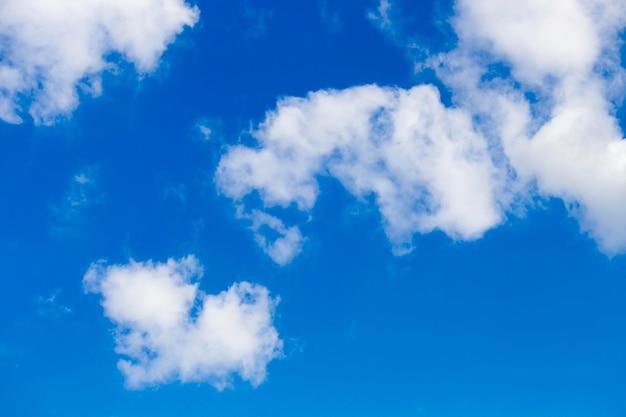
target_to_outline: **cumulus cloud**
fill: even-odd
[[[460,40],[454,50],[427,56],[416,68],[431,68],[452,93],[452,104],[444,106],[434,86],[422,85],[407,89],[361,85],[343,90],[321,90],[300,98],[283,98],[253,133],[258,147],[231,146],[221,160],[215,176],[218,190],[241,205],[249,194],[257,194],[265,208],[294,206],[301,211],[310,211],[320,192],[317,179],[321,176],[335,177],[351,194],[365,201],[370,195],[380,211],[384,227],[396,254],[410,252],[413,234],[440,230],[457,240],[477,239],[487,230],[502,223],[519,202],[529,201],[535,196],[560,198],[606,254],[626,252],[626,144],[614,112],[624,93],[624,70],[620,61],[621,33],[626,25],[626,4],[616,0],[561,0],[549,2],[518,0],[457,0],[451,23]],[[369,15],[385,32],[391,3],[381,0],[377,12]]]
[[[318,176],[328,175],[337,179],[355,196],[362,199],[372,195],[379,207],[387,234],[399,254],[410,249],[413,232],[426,233],[438,228],[455,237],[470,239],[478,237],[487,229],[500,222],[502,217],[496,195],[502,181],[488,152],[486,140],[472,128],[471,116],[468,112],[448,110],[441,104],[437,90],[430,86],[421,86],[408,90],[363,86],[340,91],[323,91],[311,94],[305,99],[289,98],[280,102],[276,111],[269,113],[265,122],[253,133],[261,146],[255,149],[239,146],[231,148],[220,162],[216,176],[218,186],[225,195],[236,201],[256,190],[266,206],[288,206],[293,204],[302,210],[311,210],[319,193]]]
[[[607,0],[561,0],[557,2],[523,2],[464,0],[457,3],[458,14],[453,24],[461,39],[458,49],[440,57],[436,67],[441,79],[454,89],[458,106],[473,109],[477,115],[490,122],[481,127],[493,133],[503,149],[521,184],[531,184],[538,195],[561,198],[581,224],[581,229],[591,235],[605,253],[612,255],[626,251],[626,222],[622,215],[626,210],[626,144],[614,112],[624,93],[624,69],[621,65],[619,51],[622,43],[619,35],[626,25],[626,6],[623,2]],[[503,63],[510,68],[512,76],[484,82],[485,65],[495,62]],[[489,52],[485,62],[474,58],[484,51]],[[528,100],[524,94],[530,92],[538,98],[538,102]]]
[[[215,295],[207,294],[198,289],[198,280],[203,274],[202,268],[192,255],[178,260],[171,259],[164,263],[130,261],[127,265],[106,265],[102,262],[91,265],[84,277],[85,291],[101,295],[105,315],[116,325],[116,352],[124,357],[118,361],[118,367],[125,377],[127,386],[132,389],[179,380],[183,382],[208,382],[220,390],[231,386],[234,374],[256,386],[265,381],[267,364],[282,354],[282,342],[273,324],[274,311],[278,300],[271,297],[265,287],[245,282],[235,283],[227,290]]]
[[[103,72],[115,70],[116,55],[133,64],[139,73],[148,73],[155,69],[164,50],[186,26],[193,26],[198,18],[199,10],[186,4],[183,0],[87,0],[83,1],[65,0],[2,0],[0,4],[0,119],[12,123],[19,123],[23,112],[27,111],[36,123],[51,124],[60,116],[67,116],[77,107],[80,93],[96,96],[101,93],[101,76]]]

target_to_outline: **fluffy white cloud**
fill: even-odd
[[[439,229],[455,239],[474,239],[501,222],[515,203],[536,195],[562,198],[585,231],[595,238],[603,252],[614,254],[626,251],[626,143],[615,116],[615,101],[623,98],[625,74],[620,62],[620,33],[626,25],[626,3],[615,0],[457,0],[452,24],[460,39],[453,51],[431,56],[417,68],[432,67],[453,94],[453,106],[443,106],[434,86],[418,86],[408,89],[361,86],[339,91],[317,91],[304,98],[283,98],[254,133],[258,147],[233,146],[223,157],[215,174],[218,190],[240,204],[248,194],[258,193],[265,207],[294,205],[303,212],[312,209],[319,193],[317,177],[327,175],[338,179],[349,192],[361,199],[373,194],[396,254],[410,250],[412,235]],[[380,3],[379,16],[387,16],[389,1]],[[494,71],[493,63],[511,71]]]
[[[581,228],[595,238],[602,250],[611,256],[626,251],[626,157],[626,143],[615,118],[611,114],[610,105],[599,93],[599,88],[583,89],[555,106],[550,118],[532,137],[519,137],[504,143],[512,164],[522,180],[535,181],[539,194],[562,198],[570,208],[570,212],[580,220]]]
[[[522,185],[531,183],[541,196],[561,198],[580,222],[582,230],[594,237],[602,251],[611,255],[626,251],[626,222],[622,213],[626,212],[626,145],[615,114],[613,99],[622,100],[624,92],[624,70],[620,62],[620,32],[626,25],[626,4],[620,1],[602,0],[561,0],[552,2],[460,0],[455,25],[462,41],[458,49],[441,58],[439,71],[441,78],[454,88],[458,105],[475,110],[494,122],[497,137]],[[484,65],[499,60],[510,66],[513,76],[501,82],[481,82],[480,78],[486,71]],[[490,61],[480,62],[470,59],[485,50],[491,55]],[[532,91],[540,99],[539,103],[531,103],[521,94]],[[516,90],[510,87],[514,81],[522,84]]]
[[[202,268],[192,255],[179,260],[169,260],[165,263],[141,262],[132,261],[128,264],[107,266],[102,263],[92,264],[84,278],[85,291],[101,294],[105,314],[116,326],[116,352],[125,357],[118,362],[118,368],[125,375],[127,387],[137,389],[146,386],[179,380],[183,382],[208,382],[220,390],[230,385],[234,373],[255,386],[265,381],[267,363],[281,355],[282,343],[273,324],[274,310],[278,300],[271,297],[265,287],[244,282],[234,284],[227,290],[215,295],[206,294],[198,289],[198,280],[203,274]]]
[[[455,27],[462,42],[471,44],[473,48],[486,50],[510,59],[516,71],[526,78],[534,79],[536,75],[552,74],[558,76],[574,71],[589,70],[597,58],[600,40],[581,3],[577,0],[536,1],[482,0],[458,0],[457,7],[459,14],[455,20]]]
[[[410,250],[412,235],[440,229],[457,239],[474,239],[502,220],[502,211],[497,197],[505,179],[490,157],[486,140],[472,127],[471,114],[465,111],[447,109],[441,104],[437,90],[430,86],[421,86],[408,90],[363,86],[340,91],[322,91],[310,94],[306,99],[289,98],[280,102],[276,111],[269,113],[266,120],[254,134],[261,146],[256,149],[239,146],[233,147],[221,160],[215,177],[221,192],[233,199],[239,200],[256,190],[266,206],[288,206],[293,203],[301,210],[311,210],[319,192],[317,176],[329,175],[339,180],[352,194],[361,199],[373,195],[380,210],[386,231],[398,254]]]
[[[155,69],[164,50],[186,26],[193,26],[198,19],[199,11],[196,7],[191,7],[182,0],[1,0],[0,5],[0,119],[13,123],[21,122],[20,112],[27,110],[37,123],[50,124],[58,117],[70,114],[78,106],[79,92],[97,96],[101,90],[101,75],[103,71],[113,71],[115,67],[113,55],[120,54],[122,58],[133,64],[139,73],[146,73]]]

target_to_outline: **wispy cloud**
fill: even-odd
[[[118,367],[125,377],[127,387],[134,389],[178,380],[182,382],[206,382],[221,390],[231,385],[234,374],[256,386],[265,381],[267,363],[281,355],[283,343],[273,325],[274,312],[278,299],[270,297],[269,292],[265,287],[245,282],[235,283],[227,290],[215,295],[207,294],[200,290],[198,281],[203,274],[203,269],[192,255],[179,260],[169,260],[165,263],[131,261],[129,264],[108,266],[101,262],[92,265],[83,278],[86,292],[101,294],[105,314],[116,326],[116,352],[124,357],[118,363]]]
[[[195,132],[194,136],[204,141],[208,141],[219,140],[221,135],[222,126],[222,122],[219,118],[201,117],[196,122],[194,128]]]
[[[211,136],[213,132],[211,128],[205,124],[199,124],[197,127],[198,131],[203,139],[206,141],[210,140]]]
[[[376,9],[368,12],[366,17],[373,23],[381,29],[385,31],[392,31],[393,25],[391,18],[392,3],[388,0],[380,0],[378,5]]]
[[[58,300],[58,297],[60,293],[59,289],[52,294],[48,296],[38,296],[36,299],[36,308],[37,314],[43,317],[58,317],[66,315],[72,312],[72,310],[69,306],[65,305]]]
[[[454,50],[428,56],[417,68],[432,68],[452,94],[453,105],[443,105],[435,85],[419,85],[409,89],[369,86],[312,92],[303,98],[282,98],[253,133],[258,147],[232,146],[222,158],[215,176],[219,190],[239,204],[251,193],[258,193],[265,208],[295,206],[301,211],[311,211],[320,191],[317,177],[326,175],[338,179],[350,193],[365,202],[370,195],[379,209],[386,232],[397,255],[411,250],[413,234],[440,230],[457,240],[472,240],[501,223],[521,205],[537,196],[561,198],[603,251],[611,255],[626,251],[626,143],[615,116],[615,103],[623,97],[625,76],[620,63],[620,33],[626,25],[626,4],[607,0],[566,0],[548,3],[504,0],[458,0],[452,24],[460,40]],[[392,27],[392,3],[383,0],[369,17],[383,29]],[[507,69],[493,72],[494,64]]]
[[[171,198],[180,202],[181,204],[186,205],[188,201],[188,194],[187,187],[185,183],[170,183],[163,188],[162,195],[165,200]]]
[[[302,235],[298,227],[294,226],[288,227],[278,218],[260,210],[254,210],[250,213],[245,213],[244,209],[241,205],[237,211],[237,217],[250,222],[250,228],[254,234],[255,241],[262,250],[275,262],[280,265],[285,265],[291,262],[301,251],[305,240]]]
[[[273,11],[268,9],[261,9],[253,7],[248,4],[245,4],[242,9],[242,18],[244,22],[246,35],[251,38],[257,38],[265,35],[269,29],[268,25],[273,17]]]
[[[88,167],[74,175],[68,186],[68,190],[60,200],[51,205],[51,209],[53,220],[51,232],[62,235],[75,232],[77,227],[84,221],[84,213],[89,207],[100,204],[103,200],[103,196],[96,184],[97,170],[95,167]]]
[[[68,116],[77,107],[80,94],[97,97],[102,91],[102,72],[115,70],[117,62],[113,57],[118,56],[134,65],[138,73],[149,73],[155,69],[164,50],[186,26],[193,26],[198,19],[199,10],[186,4],[183,0],[135,0],[131,1],[115,0],[101,0],[77,2],[73,0],[5,0],[0,3],[0,95],[0,120],[18,124],[27,111],[36,123],[51,124],[60,117]]]
[[[329,0],[319,0],[318,3],[320,11],[320,16],[324,24],[330,33],[334,33],[338,32],[343,28],[343,23],[339,14],[336,10],[333,9],[329,3]]]

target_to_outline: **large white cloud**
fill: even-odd
[[[594,237],[602,251],[612,255],[626,251],[626,144],[615,116],[615,104],[624,96],[624,70],[620,62],[620,33],[626,25],[626,3],[615,0],[457,0],[452,24],[460,39],[454,50],[427,58],[416,67],[432,67],[453,94],[452,106],[443,106],[435,87],[426,85],[406,89],[359,86],[340,91],[317,91],[304,98],[283,98],[253,133],[259,144],[254,148],[231,146],[218,165],[215,182],[222,193],[241,204],[249,194],[258,193],[265,209],[293,204],[302,211],[311,210],[319,194],[318,177],[327,175],[338,179],[349,192],[362,199],[372,194],[381,214],[385,230],[397,254],[410,250],[413,234],[441,230],[455,239],[474,239],[503,221],[514,204],[528,200],[535,195],[561,198],[580,221],[582,230]],[[493,63],[511,71],[494,71]]]
[[[184,0],[1,0],[0,4],[0,119],[12,123],[20,123],[22,111],[28,111],[36,123],[51,124],[56,118],[70,114],[78,106],[79,92],[97,96],[101,90],[101,75],[103,71],[114,70],[115,64],[112,55],[117,54],[134,65],[139,73],[146,73],[155,69],[164,50],[186,26],[193,26],[198,18],[199,10],[186,4]]]
[[[272,322],[277,299],[271,297],[265,287],[245,282],[234,284],[227,290],[215,295],[206,294],[198,289],[198,280],[202,275],[202,268],[192,255],[179,260],[169,260],[165,263],[131,261],[128,265],[92,264],[84,278],[85,291],[101,294],[105,314],[116,326],[116,352],[125,357],[118,362],[118,368],[125,375],[127,387],[135,389],[176,380],[183,382],[207,382],[220,389],[230,386],[234,373],[255,386],[265,381],[267,364],[273,359],[281,356],[282,342]]]
[[[582,230],[595,238],[601,250],[611,255],[626,251],[626,162],[626,142],[615,115],[616,107],[612,100],[621,101],[624,93],[624,70],[620,62],[620,33],[626,25],[626,2],[606,0],[561,0],[552,2],[460,0],[455,25],[461,37],[461,47],[441,59],[440,76],[456,91],[457,105],[478,110],[494,120],[499,131],[497,135],[514,170],[522,183],[533,184],[540,195],[561,198],[580,221]],[[481,81],[476,77],[485,73],[485,68],[470,58],[485,50],[491,54],[491,63],[500,60],[511,68],[513,77],[507,80],[509,87]],[[532,91],[540,99],[539,103],[530,102],[521,95],[526,91]],[[513,80],[522,84],[516,90],[510,87]]]
[[[413,234],[440,229],[454,237],[469,239],[480,237],[483,232],[501,221],[501,209],[496,197],[504,181],[489,155],[487,142],[472,126],[471,115],[466,111],[445,109],[435,88],[426,85],[408,90],[363,86],[340,91],[323,91],[311,94],[305,99],[289,98],[280,102],[276,111],[269,113],[266,120],[254,134],[261,146],[257,149],[238,146],[230,149],[220,162],[216,175],[217,183],[224,194],[238,201],[254,190],[258,191],[266,206],[288,206],[293,203],[301,210],[311,210],[319,193],[317,176],[328,175],[336,178],[353,194],[362,199],[373,194],[381,211],[386,232],[398,253],[410,248]]]

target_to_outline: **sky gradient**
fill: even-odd
[[[0,0],[0,286],[0,415],[84,417],[188,416],[523,417],[620,417],[626,415],[626,119],[624,111],[626,5],[616,0],[560,0],[547,3],[527,0],[353,0],[252,0],[247,2],[163,0]]]

